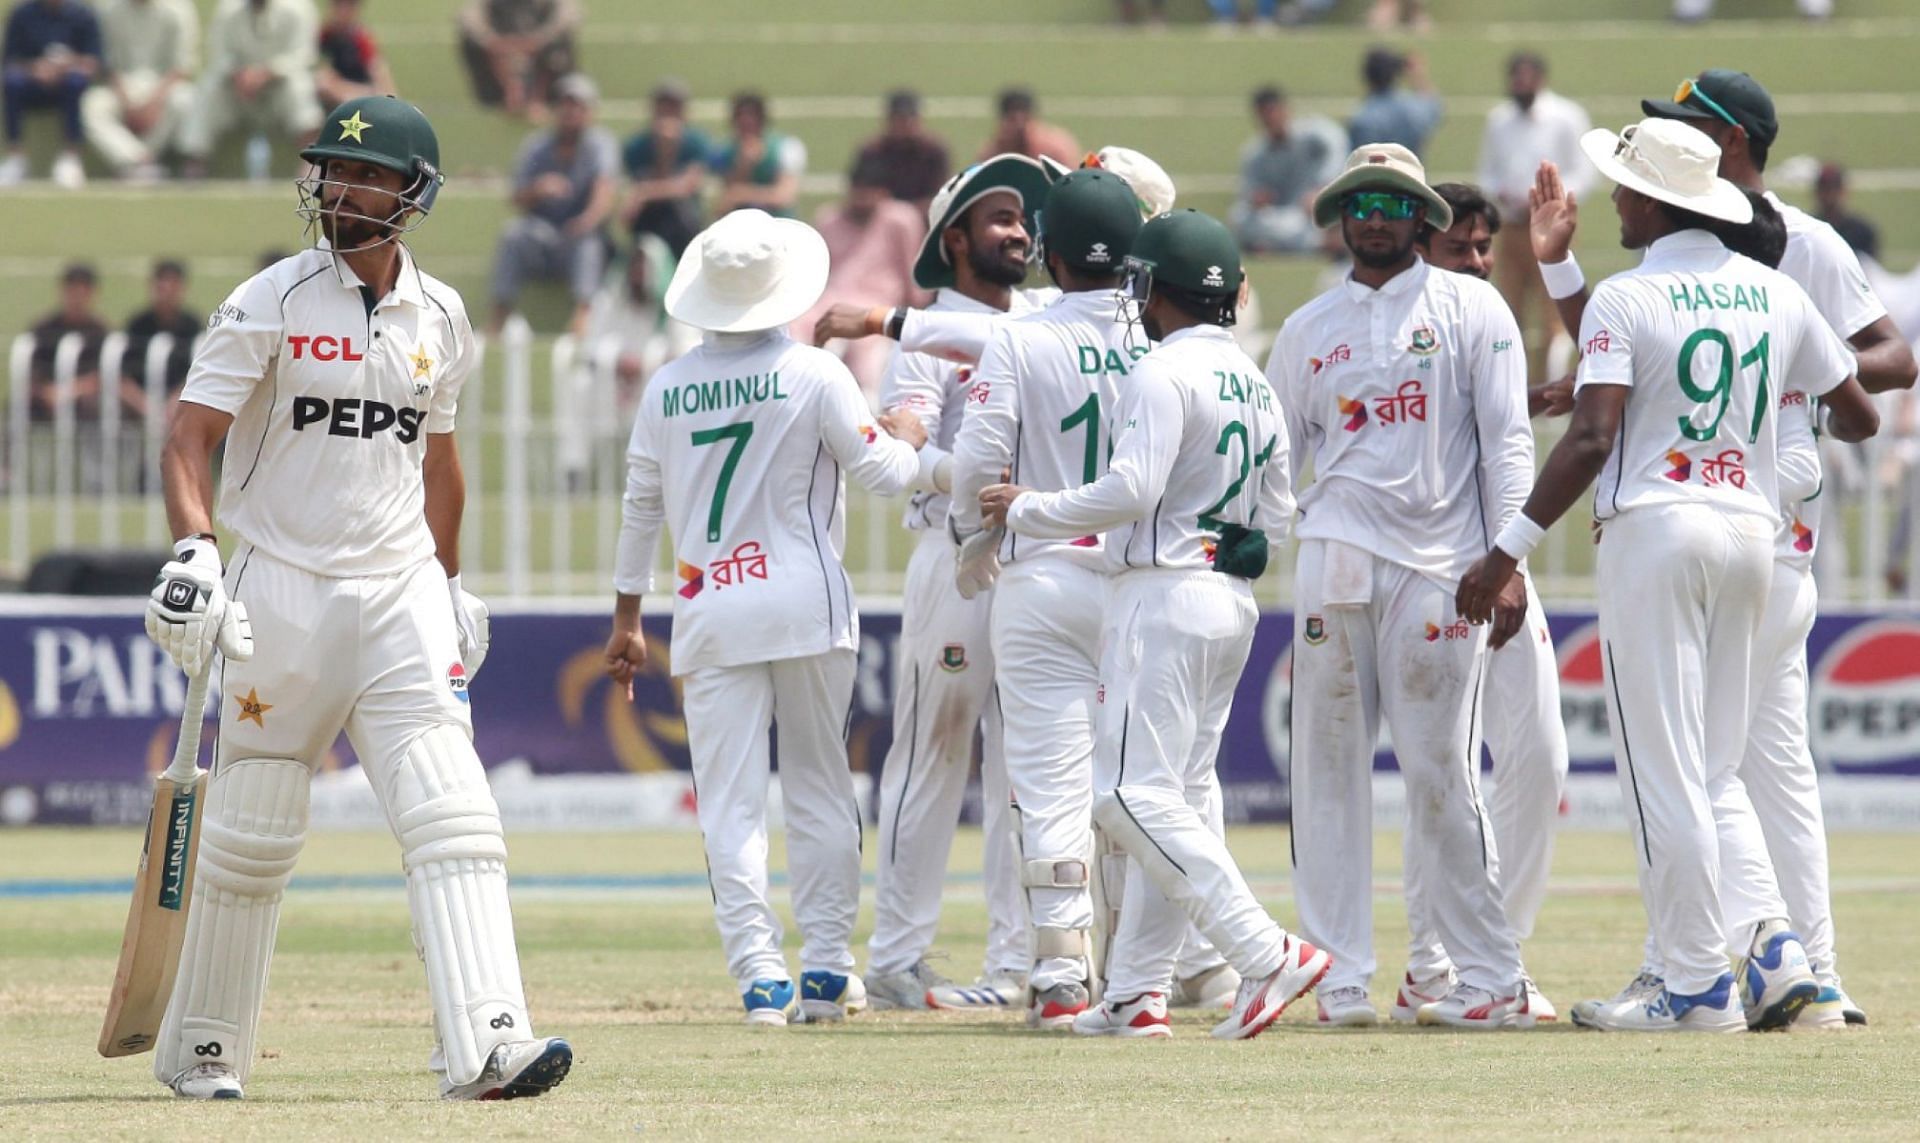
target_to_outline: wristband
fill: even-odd
[[[175,561],[183,563],[192,563],[213,567],[217,576],[221,566],[220,555],[210,533],[200,533],[177,541],[173,547]]]
[[[903,306],[890,309],[882,326],[882,332],[887,338],[898,341],[902,334],[906,317],[906,310]]]
[[[1556,301],[1572,297],[1581,291],[1585,285],[1584,275],[1575,257],[1570,252],[1565,260],[1557,263],[1539,263],[1540,272],[1550,298]]]
[[[1544,538],[1546,530],[1523,514],[1516,514],[1501,530],[1494,540],[1494,546],[1517,561],[1524,560]]]
[[[457,605],[461,602],[463,590],[460,573],[448,577],[449,592]]]

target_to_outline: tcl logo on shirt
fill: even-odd
[[[308,426],[324,424],[328,436],[366,439],[391,430],[400,444],[409,444],[417,439],[426,414],[424,410],[408,407],[396,408],[383,402],[367,399],[350,398],[331,401],[319,397],[301,396],[294,399],[292,413],[292,426],[295,431],[305,431]]]
[[[331,335],[290,335],[288,341],[293,360],[308,358],[318,361],[336,361],[357,362],[364,359],[364,355],[356,350],[351,337],[337,338]]]

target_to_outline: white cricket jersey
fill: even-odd
[[[1649,246],[1640,266],[1609,277],[1595,289],[1583,315],[1581,342],[1583,353],[1575,385],[1610,384],[1632,386],[1618,439],[1595,488],[1595,517],[1603,521],[1634,507],[1696,501],[1779,519],[1775,404],[1787,381],[1810,398],[1825,394],[1853,373],[1854,358],[1792,278],[1730,251],[1709,232],[1690,230],[1665,236]]]
[[[976,364],[1004,315],[999,311],[943,310],[938,304],[924,309],[915,308],[907,310],[902,324],[899,342],[901,351],[926,354],[962,364]],[[1061,291],[1051,286],[1013,291],[1012,313],[1016,315],[1048,307],[1061,296]]]
[[[1868,281],[1855,252],[1830,225],[1766,192],[1766,196],[1781,214],[1787,230],[1787,246],[1778,269],[1801,285],[1825,320],[1842,339],[1849,339],[1888,313]],[[1806,570],[1810,569],[1820,530],[1821,501],[1817,446],[1810,445],[1815,472],[1814,491],[1803,500],[1787,495],[1783,476],[1783,520],[1776,558]],[[1779,460],[1784,472],[1788,464],[1788,408],[1783,403],[1780,435],[1782,454]],[[1817,403],[1800,394],[1809,427],[1817,417]],[[1789,377],[1787,398],[1798,391]]]
[[[1208,569],[1223,525],[1230,523],[1266,530],[1271,544],[1285,539],[1294,515],[1286,425],[1269,384],[1224,327],[1204,325],[1178,330],[1140,360],[1120,390],[1113,422],[1114,451],[1106,473],[1090,484],[1062,491],[1025,493],[1015,500],[1008,514],[1009,530],[1026,537],[1063,539],[1106,531],[1105,554],[1109,571],[1137,568]]]
[[[954,450],[952,522],[962,535],[982,527],[979,493],[1010,469],[1010,482],[1038,491],[1057,491],[1092,482],[1106,470],[1110,447],[1109,421],[1118,392],[1147,348],[1144,330],[1125,322],[1122,297],[1112,290],[1069,292],[1044,309],[1004,323],[989,343],[976,370]],[[1002,564],[1048,555],[1065,557],[1092,567],[1100,567],[1099,536],[1091,534],[1064,540],[1040,540],[1009,532],[999,548]]]
[[[649,590],[661,523],[671,531],[675,561],[671,672],[681,676],[694,670],[809,656],[858,645],[858,622],[849,579],[841,562],[844,545],[844,472],[878,494],[897,495],[908,487],[918,468],[913,448],[876,427],[865,397],[844,365],[830,354],[772,330],[748,334],[708,334],[704,344],[656,372],[643,395],[628,449],[628,479],[615,577],[616,591],[635,596]]]
[[[882,409],[907,408],[916,414],[926,428],[929,442],[918,453],[922,476],[906,508],[903,522],[908,529],[918,531],[945,526],[951,498],[933,488],[929,479],[934,467],[951,453],[959,428],[963,405],[974,374],[973,366],[922,352],[909,351],[904,344],[895,353],[882,380],[880,402]],[[1038,308],[1030,291],[1012,291],[1010,309],[1005,312],[950,288],[941,288],[926,313],[961,315],[985,320],[989,331],[1000,323]]]
[[[241,284],[211,315],[180,398],[233,415],[226,442],[218,518],[227,530],[276,559],[320,576],[349,577],[397,573],[435,555],[436,547],[425,520],[422,469],[427,435],[453,432],[458,396],[476,358],[473,335],[462,301],[452,288],[420,271],[404,244],[396,287],[370,308],[365,287],[346,263],[322,247],[280,261]]]
[[[1298,538],[1340,541],[1416,571],[1449,590],[1524,502],[1533,481],[1533,439],[1527,416],[1525,358],[1513,314],[1493,286],[1470,276],[1435,270],[1419,260],[1377,290],[1348,278],[1291,315],[1276,339],[1266,370],[1286,417],[1297,487],[1310,460],[1314,480],[1299,493]]]

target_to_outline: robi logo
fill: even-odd
[[[337,338],[331,335],[290,335],[288,341],[294,360],[309,358],[318,361],[333,361],[358,362],[364,360],[364,354],[355,351],[351,337]]]
[[[1810,735],[1815,756],[1824,764],[1838,766],[1874,766],[1911,759],[1920,753],[1920,623],[1913,620],[1881,620],[1862,623],[1837,640],[1820,660],[1812,672]]]
[[[1599,634],[1598,623],[1582,626],[1560,643],[1557,656],[1559,666],[1562,718],[1566,729],[1569,757],[1576,764],[1612,766],[1613,748],[1610,736],[1610,705],[1604,671],[1604,647]]]

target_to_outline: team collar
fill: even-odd
[[[1698,252],[1725,252],[1727,249],[1721,239],[1706,230],[1694,228],[1671,233],[1656,240],[1646,248],[1643,263],[1660,257],[1681,256]]]
[[[1210,340],[1232,341],[1233,335],[1226,328],[1216,325],[1203,323],[1198,325],[1188,326],[1176,331],[1157,342],[1157,346],[1167,346],[1191,338]]]
[[[1364,302],[1373,297],[1395,297],[1418,288],[1425,282],[1429,265],[1416,253],[1414,264],[1376,289],[1355,281],[1350,270],[1342,284],[1354,302]]]
[[[420,275],[409,248],[403,243],[396,241],[400,256],[400,266],[395,285],[388,298],[423,309],[428,303],[420,281]],[[356,290],[366,286],[343,257],[333,253],[328,242],[322,238],[316,247],[329,253],[336,279],[343,289]]]
[[[944,309],[966,312],[997,313],[1006,312],[961,292],[953,287],[941,287],[936,292],[934,304]]]

